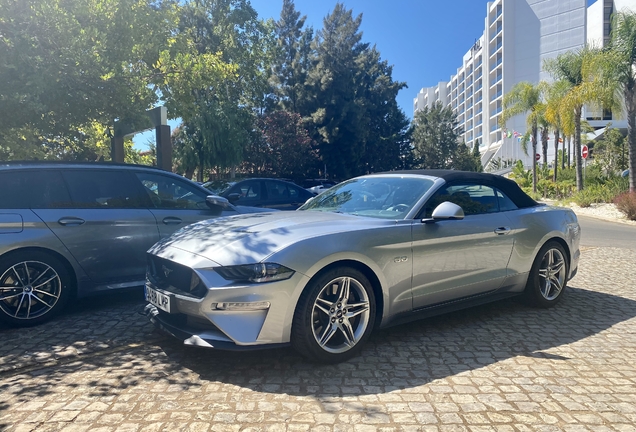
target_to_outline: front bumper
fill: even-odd
[[[161,313],[154,305],[148,304],[145,308],[144,312],[156,328],[173,337],[182,341],[184,345],[235,351],[245,351],[289,346],[291,343],[286,343],[255,345],[238,345],[219,330],[212,328],[205,330],[187,324],[174,319],[175,317],[170,314]],[[179,317],[183,322],[183,317]]]
[[[301,292],[308,281],[307,276],[297,273],[287,280],[256,284],[234,285],[223,279],[216,272],[205,269],[195,271],[207,288],[202,299],[156,287],[150,280],[146,282],[146,286],[170,297],[170,314],[152,305],[146,306],[146,313],[156,327],[189,345],[213,348],[239,350],[282,346],[289,345],[294,311]]]

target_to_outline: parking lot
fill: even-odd
[[[395,430],[460,431],[636,431],[636,250],[605,248],[584,248],[579,273],[570,283],[570,289],[560,305],[550,310],[531,309],[512,299],[377,332],[360,357],[343,364],[329,366],[310,364],[289,349],[235,353],[184,347],[154,330],[142,312],[144,305],[141,293],[82,300],[51,323],[27,329],[0,328],[0,431],[140,431],[175,430],[210,431],[266,430],[385,431]]]

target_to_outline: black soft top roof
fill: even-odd
[[[539,204],[529,196],[519,187],[517,183],[502,176],[493,174],[453,170],[427,169],[422,170],[406,170],[385,172],[381,174],[410,174],[430,176],[444,179],[446,183],[453,183],[459,181],[472,183],[476,182],[500,189],[504,193],[520,208],[532,207]]]

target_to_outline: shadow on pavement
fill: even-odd
[[[548,351],[582,340],[636,316],[636,301],[617,296],[573,287],[557,307],[547,310],[529,308],[514,300],[502,301],[376,332],[361,356],[342,364],[326,366],[309,362],[290,349],[243,352],[226,352],[185,347],[179,342],[154,331],[141,311],[144,305],[140,294],[131,294],[78,304],[54,322],[32,329],[0,329],[0,428],[4,427],[1,414],[11,405],[64,390],[94,396],[109,396],[134,386],[137,392],[159,388],[200,391],[209,391],[210,386],[236,386],[257,392],[309,396],[328,402],[334,397],[377,394],[425,385],[435,380],[478,369],[513,357],[534,357],[559,362],[571,360],[562,348],[557,355]]]

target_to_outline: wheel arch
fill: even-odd
[[[314,274],[305,286],[306,287],[314,280],[323,274],[337,267],[348,267],[356,269],[365,275],[371,284],[376,304],[376,312],[374,328],[378,328],[381,323],[384,313],[385,301],[381,283],[380,280],[374,271],[367,265],[359,261],[350,259],[341,259],[330,263]],[[298,308],[298,302],[295,307]]]
[[[67,258],[63,255],[51,249],[40,247],[30,246],[28,247],[23,247],[11,250],[0,256],[0,259],[4,259],[13,255],[21,253],[38,252],[47,254],[52,256],[56,259],[60,261],[67,271],[70,277],[71,289],[72,297],[76,297],[78,288],[78,278],[75,269]]]
[[[568,265],[568,273],[570,267],[572,263],[571,262],[572,257],[570,248],[566,241],[563,238],[556,236],[549,238],[542,243],[537,250],[537,254],[546,244],[552,241],[554,241],[560,244],[563,248],[566,254],[566,258]]]

